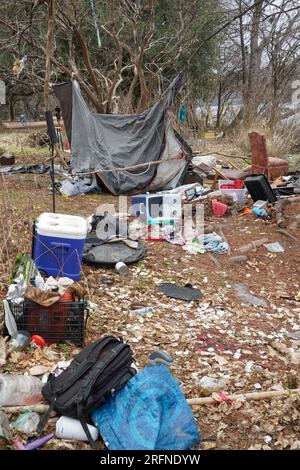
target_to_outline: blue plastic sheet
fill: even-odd
[[[186,109],[184,104],[182,103],[181,102],[179,109],[178,116],[178,120],[181,122],[185,122],[187,118],[186,113]]]
[[[189,449],[200,441],[200,435],[194,418],[190,408],[179,386],[167,367],[159,365],[144,368],[144,369],[133,377],[129,382],[100,408],[92,413],[91,417],[98,428],[107,447],[111,450],[182,450]]]

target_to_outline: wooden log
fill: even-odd
[[[10,414],[24,413],[26,410],[31,411],[39,413],[44,413],[48,410],[49,406],[50,405],[42,404],[34,404],[36,405],[10,406],[2,406],[1,409],[4,412]]]
[[[281,398],[298,394],[300,394],[300,388],[295,389],[278,391],[254,392],[239,394],[227,395],[229,400],[248,401],[254,400],[255,401],[267,399]],[[189,405],[194,406],[211,404],[215,404],[218,402],[214,398],[210,397],[201,397],[197,398],[188,399],[187,401]]]

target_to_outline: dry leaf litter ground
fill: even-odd
[[[285,389],[299,387],[300,353],[300,341],[291,339],[286,333],[300,330],[300,303],[282,297],[293,297],[299,290],[300,259],[299,242],[299,229],[293,225],[293,234],[298,240],[290,239],[276,232],[276,225],[249,217],[211,219],[215,224],[226,223],[223,231],[231,247],[231,256],[239,255],[238,248],[253,240],[266,237],[271,241],[279,241],[285,247],[285,253],[271,254],[263,246],[249,253],[249,261],[240,265],[227,265],[228,255],[214,255],[220,264],[219,269],[207,254],[190,255],[178,247],[165,242],[147,243],[148,252],[143,260],[130,268],[130,276],[121,277],[111,269],[99,269],[83,266],[83,281],[88,285],[90,300],[98,305],[88,322],[85,341],[90,342],[106,334],[121,336],[133,347],[138,367],[144,366],[150,353],[159,348],[168,352],[175,359],[171,371],[181,382],[186,397],[191,398],[212,394],[199,383],[205,375],[214,379],[227,394]],[[300,401],[298,396],[283,399],[226,403],[215,405],[192,407],[202,437],[201,449],[300,449]],[[30,252],[32,221],[42,212],[51,210],[50,179],[48,175],[27,175],[0,177],[1,207],[1,246],[0,287],[1,299],[6,295],[8,277],[16,254],[22,251]],[[69,360],[79,350],[67,344],[49,346],[40,351],[15,352],[1,372],[28,374],[34,366],[41,365],[49,371],[60,360]],[[117,204],[117,198],[109,195],[87,195],[71,198],[57,197],[57,212],[88,216],[94,213],[98,205],[105,203]],[[160,282],[172,282],[184,285],[188,282],[202,291],[205,296],[198,303],[173,300],[164,296],[159,290]],[[265,301],[264,307],[243,303],[236,294],[233,285],[241,282],[255,295]],[[88,444],[54,439],[43,447],[49,449],[91,449]],[[128,314],[132,303],[153,307],[154,313],[139,316]],[[287,207],[288,225],[299,213],[299,203]],[[22,155],[22,163],[41,162],[40,155]],[[55,418],[49,422],[47,432],[55,429]],[[10,448],[3,440],[2,448]],[[17,416],[8,416],[12,422]]]

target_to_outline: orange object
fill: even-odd
[[[252,214],[252,209],[250,208],[246,208],[242,210],[239,214],[239,216],[243,216],[245,215]]]
[[[73,302],[74,300],[74,295],[73,291],[69,290],[67,290],[60,298],[60,302]]]

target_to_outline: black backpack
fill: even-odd
[[[43,388],[42,393],[44,397],[49,403],[49,408],[46,414],[42,417],[37,433],[41,433],[47,422],[52,411],[54,410],[61,415],[79,419],[86,434],[90,442],[94,448],[99,448],[93,440],[87,426],[87,422],[91,422],[89,416],[91,412],[98,408],[116,391],[120,389],[135,375],[136,371],[132,366],[133,362],[132,351],[129,345],[125,344],[120,340],[111,336],[107,336],[85,347],[80,353],[76,355],[69,367],[57,377],[51,376]]]

